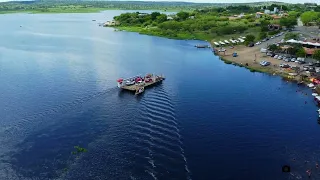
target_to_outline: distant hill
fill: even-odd
[[[138,4],[165,4],[184,5],[206,5],[221,6],[240,5],[261,6],[265,5],[278,4],[288,4],[288,3],[273,1],[260,2],[240,3],[222,3],[224,2],[218,3],[198,3],[194,2],[174,1],[137,1],[117,0],[118,1],[110,0],[21,0],[23,1],[17,0],[0,0],[0,2],[8,2],[23,3],[42,2],[54,3],[69,2],[84,2],[89,1],[87,2],[94,1],[100,1],[114,3],[128,3],[133,4],[131,3]]]

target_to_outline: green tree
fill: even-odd
[[[167,15],[166,14],[162,14],[158,16],[157,17],[157,22],[160,23],[167,21]]]
[[[296,56],[299,57],[305,57],[306,55],[306,53],[304,49],[302,48],[301,48],[296,52]]]
[[[248,44],[254,42],[255,38],[255,36],[250,34],[248,35],[246,35],[245,42],[244,41],[245,45],[250,45]]]
[[[295,18],[299,17],[300,13],[296,11],[289,11],[288,13],[289,17],[295,17]]]
[[[260,32],[259,35],[259,39],[261,40],[267,37],[267,33],[265,32]]]
[[[293,39],[297,40],[299,36],[299,34],[297,33],[286,33],[284,39],[286,40]]]
[[[151,18],[152,20],[156,20],[157,17],[161,15],[159,12],[152,12],[151,14]]]
[[[179,20],[185,20],[189,17],[189,13],[187,12],[182,11],[180,12],[179,12],[176,14]]]
[[[289,17],[285,18],[281,18],[280,21],[280,25],[283,26],[287,27],[288,28],[293,28],[296,24],[297,26],[297,19],[294,17]]]
[[[320,50],[316,50],[314,53],[313,58],[317,60],[320,60]]]
[[[308,24],[310,22],[316,21],[320,16],[320,12],[310,11],[306,11],[308,12],[303,12],[305,13],[301,14],[301,20],[304,24]]]
[[[274,44],[270,45],[269,44],[268,48],[270,51],[274,52],[279,50],[280,48],[280,47]]]
[[[268,31],[268,25],[270,25],[270,21],[264,19],[260,21],[260,23],[261,31],[264,32]]]

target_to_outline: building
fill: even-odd
[[[167,20],[173,20],[173,17],[169,16],[167,16]]]
[[[278,12],[278,8],[276,7],[274,7],[273,13],[276,14]]]
[[[287,13],[280,13],[279,16],[284,17],[286,17],[290,15]]]
[[[261,12],[256,12],[256,18],[260,18],[265,14]]]
[[[113,26],[121,24],[117,21],[111,20],[113,21],[108,21],[103,24],[103,26]]]
[[[268,30],[271,31],[277,31],[281,29],[281,26],[277,24],[272,24],[268,25]]]
[[[264,14],[271,14],[271,11],[267,9],[265,9]]]
[[[281,16],[273,15],[270,16],[274,19],[272,20],[277,20],[283,18]]]

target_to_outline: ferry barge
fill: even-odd
[[[165,76],[161,75],[148,74],[144,76],[140,76],[140,75],[128,78],[125,79],[121,78],[117,80],[117,84],[118,88],[130,91],[135,92],[135,95],[139,95],[139,94],[143,93],[146,87],[154,85],[165,80]]]

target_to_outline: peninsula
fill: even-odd
[[[142,34],[157,36],[175,39],[202,40],[210,42],[214,52],[218,55],[227,63],[245,67],[253,71],[264,72],[272,74],[277,74],[289,79],[293,79],[299,81],[309,81],[306,75],[298,72],[303,69],[302,64],[298,64],[294,59],[299,58],[305,58],[314,62],[320,59],[320,52],[316,46],[308,47],[303,47],[303,44],[298,44],[286,43],[290,39],[295,40],[308,39],[311,41],[319,42],[319,37],[317,29],[320,24],[320,6],[315,4],[311,5],[307,4],[272,4],[268,6],[250,5],[243,5],[198,9],[191,11],[181,11],[177,13],[162,13],[158,12],[146,13],[135,12],[131,13],[125,13],[114,17],[114,23],[110,25],[120,30],[135,32]],[[283,61],[287,58],[289,68],[282,68],[284,62],[276,60],[272,57],[276,54],[280,54]],[[265,66],[258,63],[263,60],[268,60],[273,65]],[[242,36],[241,41],[235,41]],[[310,36],[311,32],[316,36]]]

